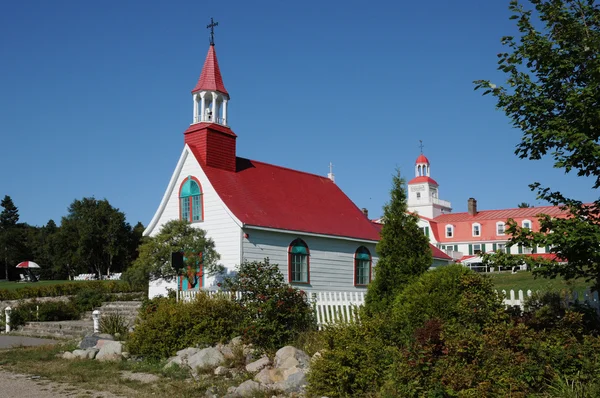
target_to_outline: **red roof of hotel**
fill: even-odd
[[[219,196],[238,219],[245,225],[302,232],[339,236],[375,241],[379,241],[379,233],[365,215],[342,191],[339,187],[328,178],[261,162],[237,157],[237,172],[232,172],[204,165],[194,146],[189,146]]]
[[[428,176],[417,176],[408,182],[408,184],[425,183],[429,183],[437,186],[439,185],[435,180]]]
[[[521,225],[524,220],[529,220],[533,231],[539,231],[538,214],[545,214],[556,217],[566,216],[565,212],[558,206],[543,206],[541,207],[519,208],[496,210],[489,210],[479,211],[476,215],[471,215],[467,212],[443,214],[436,217],[432,220],[422,217],[421,218],[429,222],[434,234],[436,241],[444,243],[451,242],[475,242],[498,241],[505,241],[511,237],[507,234],[501,235],[497,234],[497,223],[506,221],[511,218]],[[472,233],[472,223],[480,223],[480,236],[474,237]],[[452,237],[446,237],[446,226],[451,224],[454,228],[454,233]]]
[[[200,77],[196,85],[191,93],[203,90],[208,90],[217,91],[223,93],[229,97],[227,90],[225,88],[218,63],[214,45],[211,45],[208,52]]]
[[[424,163],[425,163],[429,165],[430,163],[426,156],[425,156],[422,154],[420,154],[418,158],[416,160],[415,164]]]

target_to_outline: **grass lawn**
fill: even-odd
[[[538,291],[564,291],[562,290],[575,291],[582,293],[590,285],[581,279],[569,281],[568,282],[561,278],[549,279],[539,277],[535,279],[531,272],[525,271],[520,271],[513,275],[510,271],[501,273],[497,272],[488,274],[498,290],[515,290],[515,292],[522,289],[525,293],[527,290]]]
[[[87,283],[90,281],[56,280],[43,280],[36,282],[28,282],[26,283],[22,282],[4,281],[0,281],[0,290],[15,290],[20,289],[26,287],[35,287],[52,285],[61,284],[72,284],[76,283],[83,284]]]

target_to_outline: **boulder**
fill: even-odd
[[[72,352],[73,356],[79,359],[87,359],[88,355],[88,351],[81,349],[77,349]]]
[[[223,366],[218,366],[214,371],[214,375],[219,376],[223,376],[229,373],[229,369]]]
[[[114,337],[109,334],[103,334],[93,333],[85,336],[79,344],[79,349],[84,349],[91,348],[96,346],[99,340],[114,340]]]
[[[229,345],[224,345],[220,344],[215,347],[223,354],[223,356],[227,359],[233,359],[235,356],[232,349]]]
[[[274,364],[276,368],[280,368],[285,369],[290,368],[297,367],[301,369],[307,369],[310,364],[310,357],[304,352],[292,346],[287,346],[278,350],[275,356]]]
[[[222,364],[225,360],[224,356],[218,349],[213,347],[208,347],[210,348],[205,348],[192,355],[187,358],[187,364],[191,369],[216,367]]]
[[[270,364],[271,362],[267,356],[264,356],[259,359],[245,366],[247,372],[255,373],[259,371]]]
[[[278,382],[273,385],[273,388],[280,390],[287,393],[294,392],[298,392],[302,391],[305,387],[307,383],[306,376],[306,370],[297,367],[287,368],[284,372],[284,380]]]
[[[77,358],[73,353],[66,351],[62,356],[63,359],[66,359],[71,360]]]
[[[99,351],[96,355],[95,359],[101,361],[120,361],[122,358],[122,347],[123,349],[122,343],[115,341],[106,341],[101,347]]]
[[[189,347],[176,352],[176,356],[187,359],[188,357],[193,355],[200,351],[200,349],[192,347]]]
[[[285,378],[284,373],[281,369],[276,369],[265,367],[259,373],[255,375],[254,380],[261,383],[265,385],[273,384],[279,382],[284,381]]]
[[[237,336],[232,339],[231,340],[228,345],[232,348],[236,346],[240,346],[244,343],[242,343],[242,338],[241,336]]]
[[[95,359],[96,356],[99,351],[98,349],[93,348],[89,348],[85,350],[87,354],[86,358],[89,359]]]
[[[236,388],[234,393],[238,396],[245,397],[250,397],[255,396],[256,392],[264,390],[265,388],[255,381],[251,380],[247,380],[241,384]]]

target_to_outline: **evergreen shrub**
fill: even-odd
[[[271,264],[267,258],[262,262],[244,262],[235,277],[226,280],[224,285],[226,290],[233,292],[241,292],[241,297],[237,300],[242,306],[247,315],[242,326],[242,338],[258,347],[268,350],[276,350],[295,341],[301,333],[312,330],[316,328],[313,308],[307,297],[305,292],[286,283],[282,274],[277,264]]]
[[[147,301],[143,306],[134,330],[130,335],[128,342],[128,348],[131,353],[153,359],[161,359],[174,355],[177,351],[187,347],[208,346],[218,343],[224,343],[241,333],[241,326],[244,322],[245,314],[240,304],[225,297],[210,297],[201,291],[192,302],[177,302],[171,298],[159,298]]]
[[[24,303],[20,303],[13,308],[11,312],[11,327],[15,328],[19,326],[23,325],[27,322],[38,321],[43,322],[52,321],[75,320],[80,319],[81,311],[70,301],[57,301],[39,302],[36,300]]]

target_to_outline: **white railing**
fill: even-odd
[[[433,203],[444,207],[451,208],[451,202],[444,200],[443,200],[436,198],[432,198],[432,201]]]
[[[600,301],[598,292],[591,292],[590,290],[586,290],[582,295],[575,291],[567,295],[562,295],[562,300],[566,305],[568,307],[576,303],[582,304],[586,304],[600,313]],[[525,292],[522,290],[515,291],[511,289],[508,293],[505,289],[500,292],[505,298],[503,302],[506,306],[519,306],[523,311],[526,298],[532,296],[533,293],[530,289]]]
[[[365,292],[316,292],[311,294],[310,299],[313,305],[317,324],[320,329],[327,324],[357,322],[358,318],[358,308],[365,304]],[[562,299],[568,307],[577,302],[586,304],[600,312],[600,302],[598,292],[591,292],[589,290],[580,296],[576,291]],[[519,306],[523,311],[526,298],[531,296],[534,293],[530,290],[525,291],[521,290],[516,291],[512,290],[509,291],[503,290],[497,292],[505,297],[502,303],[506,306]],[[178,291],[178,300],[188,302],[194,299],[199,292],[198,290]],[[224,291],[201,291],[211,296],[222,294],[226,297],[231,298],[231,293]],[[236,292],[235,295],[238,300],[242,297],[243,292]]]

